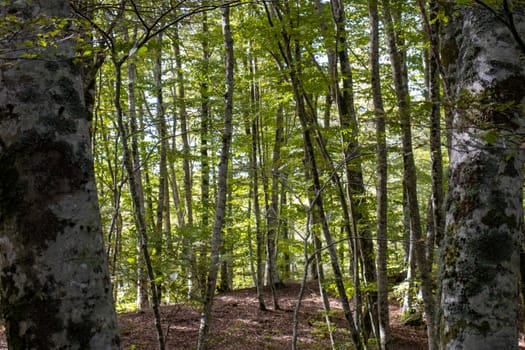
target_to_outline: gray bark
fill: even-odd
[[[283,286],[284,284],[280,279],[277,261],[277,249],[276,238],[279,232],[279,222],[280,218],[279,211],[280,198],[279,197],[280,189],[279,184],[281,176],[280,168],[281,168],[283,162],[281,158],[281,146],[284,142],[285,139],[283,127],[284,123],[284,114],[281,105],[276,112],[276,125],[274,146],[272,156],[271,194],[270,199],[271,201],[268,210],[267,216],[268,232],[267,236],[268,244],[268,257],[270,264],[270,270],[272,274],[273,285],[278,286]]]
[[[251,192],[253,204],[253,208],[256,242],[256,286],[259,309],[265,311],[266,308],[263,296],[264,272],[264,246],[265,236],[261,226],[261,213],[259,199],[259,173],[257,167],[257,132],[256,119],[254,119],[251,124],[251,129],[250,133],[251,137],[250,172],[252,181],[251,186]]]
[[[390,4],[390,0],[383,0],[383,19],[385,22],[393,78],[395,87],[397,104],[401,127],[402,137],[403,164],[405,187],[407,194],[411,228],[415,244],[415,256],[419,271],[425,313],[427,325],[427,333],[429,341],[429,350],[433,350],[437,348],[437,344],[435,318],[435,302],[432,290],[431,270],[431,266],[426,258],[426,252],[424,240],[422,240],[422,231],[417,192],[417,176],[412,144],[411,120],[406,61],[397,42],[400,34],[394,26]]]
[[[193,213],[193,194],[192,190],[193,186],[191,170],[191,152],[189,138],[189,132],[187,124],[188,118],[188,114],[186,110],[186,105],[185,98],[186,100],[183,70],[183,63],[181,57],[178,33],[177,30],[177,41],[174,46],[177,72],[177,88],[178,106],[181,130],[181,135],[183,146],[183,153],[184,191],[185,205],[188,224],[191,228],[194,224]]]
[[[340,76],[337,71],[337,66],[332,69],[334,87],[335,101],[338,107],[340,123],[343,130],[351,130],[350,134],[345,131],[341,133],[341,140],[344,147],[343,155],[347,163],[344,170],[347,183],[347,194],[355,238],[361,259],[361,266],[363,274],[363,283],[365,287],[377,280],[377,274],[374,257],[373,241],[371,237],[371,221],[368,215],[368,208],[360,154],[360,147],[358,142],[359,130],[354,104],[353,79],[352,70],[348,54],[347,32],[345,27],[346,19],[343,2],[339,0],[331,0],[332,15],[336,29],[336,52],[340,67]],[[378,334],[377,292],[369,289],[365,294],[366,309],[370,322],[363,322],[362,329],[365,340],[369,337],[370,333]],[[338,84],[339,77],[342,82],[342,90]]]
[[[164,350],[165,346],[160,317],[158,295],[155,280],[155,275],[152,266],[148,249],[149,241],[148,232],[146,222],[144,205],[137,193],[137,180],[134,175],[135,170],[130,152],[129,143],[129,135],[123,120],[123,113],[120,99],[122,79],[122,67],[123,61],[115,61],[115,54],[113,61],[115,71],[115,106],[117,113],[117,122],[119,131],[121,135],[121,140],[123,151],[123,160],[128,177],[128,181],[133,205],[135,223],[139,236],[140,251],[142,252],[150,286],[152,306],[155,318],[155,324],[160,350]]]
[[[230,25],[230,6],[225,4],[222,10],[222,26],[223,38],[225,49],[225,74],[226,86],[223,129],[221,135],[222,142],[219,165],[217,202],[216,200],[214,223],[212,233],[211,252],[211,256],[204,298],[203,309],[201,316],[198,339],[197,350],[203,350],[207,348],[207,338],[209,330],[209,326],[217,281],[218,271],[220,260],[220,247],[223,243],[222,230],[225,219],[226,211],[226,205],[228,174],[230,151],[233,129],[233,117],[234,61],[233,40]]]
[[[155,276],[162,276],[162,271],[160,267],[162,264],[162,255],[164,236],[164,232],[168,232],[168,230],[164,231],[166,224],[164,221],[169,206],[165,205],[169,202],[168,175],[167,159],[169,146],[168,141],[168,133],[163,98],[162,67],[162,33],[156,37],[155,43],[159,46],[155,51],[154,78],[156,101],[156,122],[160,145],[159,154],[159,171],[156,216],[154,236],[155,252],[153,256],[155,263]],[[163,286],[162,279],[156,282],[157,286],[157,297],[160,302],[161,299]]]
[[[36,34],[44,29],[32,26],[33,16],[42,16],[50,21],[47,28],[54,29],[53,18],[60,19],[68,17],[70,12],[67,0],[3,2],[0,6],[0,18],[5,19],[7,13],[16,16],[21,27],[8,40],[0,39],[0,162],[2,169],[0,174],[0,269],[2,314],[5,320],[9,349],[118,349],[120,344],[102,235],[90,142],[91,115],[86,108],[79,68],[74,61],[74,42],[67,39],[71,32],[64,31],[56,42],[44,48],[36,44],[30,48],[26,45],[28,40],[38,42]],[[33,54],[36,59],[26,59]]]
[[[210,88],[206,79],[203,79],[200,85],[201,105],[201,118],[200,137],[201,143],[200,148],[201,184],[201,203],[202,207],[201,220],[201,230],[204,238],[210,230],[209,224],[210,218],[210,156],[208,151],[210,147],[211,140],[210,129],[211,120],[210,93]],[[209,29],[207,12],[205,11],[202,18],[202,73],[205,77],[209,72],[209,60],[211,53],[209,38]],[[197,277],[201,296],[204,292],[205,285],[204,270],[205,244],[200,251],[200,259],[197,266]],[[207,5],[208,1],[203,1],[203,5]]]
[[[389,320],[388,280],[387,272],[388,250],[387,211],[387,155],[386,132],[386,121],[381,88],[380,77],[379,52],[379,27],[378,0],[369,0],[370,31],[370,58],[371,82],[374,111],[376,122],[377,185],[376,186],[377,208],[377,252],[376,256],[377,264],[377,281],[378,291],[377,295],[378,309],[379,333],[380,346],[381,350],[386,350],[391,348],[391,334]]]
[[[135,82],[136,74],[136,65],[132,60],[128,66],[128,99],[131,141],[131,151],[132,163],[136,165],[133,176],[135,177],[136,190],[138,199],[141,202],[140,207],[144,208],[144,193],[142,185],[142,173],[140,165],[140,153],[138,143],[138,132],[136,106]],[[137,248],[139,256],[137,260],[137,293],[136,302],[138,307],[142,310],[146,309],[150,306],[147,288],[147,276],[145,272],[143,255],[140,243],[138,241]]]
[[[455,104],[450,162],[450,178],[447,205],[444,251],[442,255],[441,334],[440,348],[445,349],[518,349],[519,257],[523,226],[523,165],[525,157],[523,146],[525,126],[523,104],[525,100],[525,67],[522,54],[507,25],[486,8],[479,6],[457,6],[450,20],[445,45],[450,50],[442,53],[453,67],[452,90]],[[525,24],[522,18],[516,25],[522,37],[525,37]],[[513,11],[523,13],[525,6],[516,4]]]

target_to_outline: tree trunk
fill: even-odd
[[[168,132],[163,99],[162,52],[161,48],[162,42],[162,36],[160,33],[155,42],[158,46],[155,51],[154,77],[156,104],[156,122],[158,133],[160,147],[159,154],[159,167],[158,190],[155,227],[155,235],[153,240],[155,249],[154,257],[155,265],[155,274],[158,278],[157,283],[157,297],[160,303],[163,285],[161,275],[162,277],[162,256],[164,236],[164,229],[165,225],[164,220],[166,209],[166,204],[169,200],[168,181],[167,158],[169,146],[168,141]]]
[[[257,163],[257,120],[255,119],[251,122],[250,129],[251,142],[250,159],[250,171],[252,183],[251,186],[251,190],[253,205],[253,211],[255,227],[256,245],[256,284],[257,296],[259,304],[259,309],[265,311],[266,308],[263,296],[264,268],[264,234],[261,227],[261,213],[259,199],[259,173]]]
[[[411,120],[408,85],[406,69],[406,61],[399,50],[397,40],[399,35],[396,31],[393,23],[390,5],[390,0],[383,0],[383,18],[385,24],[393,77],[395,87],[398,110],[401,125],[402,139],[403,163],[403,171],[406,187],[409,210],[411,228],[415,242],[415,254],[420,276],[424,307],[427,325],[427,331],[429,342],[429,350],[437,349],[437,343],[435,319],[435,305],[434,296],[432,290],[431,269],[431,265],[426,259],[426,252],[424,240],[422,240],[422,231],[417,192],[417,176],[412,144]]]
[[[200,84],[201,106],[200,144],[201,188],[201,222],[200,229],[202,233],[202,237],[207,237],[210,227],[210,166],[209,151],[211,139],[210,130],[211,119],[210,112],[210,88],[206,79],[203,79]],[[202,21],[202,75],[206,77],[209,73],[209,61],[210,53],[208,19],[206,10],[204,11]],[[199,285],[201,296],[204,292],[205,286],[205,269],[204,264],[206,253],[205,244],[202,244],[203,247],[200,251],[200,259],[197,263],[197,276],[194,277],[197,281]],[[207,5],[208,1],[203,1],[203,5]],[[190,279],[188,283],[192,283]]]
[[[284,134],[284,115],[282,106],[280,104],[276,112],[276,125],[274,145],[272,155],[272,162],[270,198],[270,203],[267,215],[268,233],[267,232],[268,249],[267,247],[270,269],[274,286],[284,287],[284,285],[280,278],[279,273],[277,259],[277,255],[276,238],[279,232],[279,218],[280,220],[279,210],[280,198],[279,200],[280,188],[279,183],[281,178],[280,169],[282,165],[281,154],[281,146],[284,142],[285,138]]]
[[[136,64],[131,60],[128,65],[127,77],[128,79],[128,108],[131,145],[131,150],[132,163],[135,165],[133,174],[136,187],[137,199],[141,203],[140,206],[145,207],[144,193],[142,183],[142,171],[140,165],[141,163],[139,145],[139,135],[137,121],[136,90],[135,92],[136,68]],[[147,275],[145,271],[143,253],[141,250],[140,238],[137,247],[138,252],[137,267],[137,288],[136,305],[142,310],[149,308],[150,305],[147,287]],[[136,29],[133,36],[136,39]],[[128,37],[126,32],[125,37]]]
[[[85,105],[79,68],[75,63],[73,33],[57,25],[70,17],[68,1],[49,0],[38,2],[3,2],[0,6],[0,18],[7,21],[7,15],[14,16],[21,29],[13,32],[9,39],[0,41],[0,158],[0,252],[0,269],[2,313],[5,321],[9,349],[119,349],[119,336],[103,242],[90,141],[91,116]],[[28,40],[38,43],[37,30],[60,30],[57,40],[45,47],[36,45],[31,49],[26,44]],[[41,16],[47,25],[34,26],[34,16]],[[35,53],[38,59],[26,59]]]
[[[280,7],[272,3],[271,11],[273,12],[273,17],[268,6],[266,9],[270,25],[274,27],[273,18],[278,19],[281,32],[281,40],[279,44],[281,54],[283,59],[287,64],[287,73],[291,83],[295,100],[297,107],[297,113],[300,120],[304,144],[305,176],[312,181],[310,197],[311,207],[315,206],[318,211],[321,227],[327,246],[334,275],[336,285],[339,296],[354,344],[358,350],[364,348],[352,314],[343,281],[343,275],[340,266],[336,248],[328,223],[323,202],[323,190],[321,184],[315,156],[315,152],[312,134],[314,127],[314,121],[312,116],[308,114],[305,105],[305,94],[300,80],[301,72],[301,49],[298,41],[291,41],[284,22],[284,16],[290,16],[290,13],[283,13]]]
[[[348,55],[347,36],[345,27],[346,17],[342,0],[331,0],[332,14],[336,29],[336,51],[340,66],[340,76],[337,72],[337,66],[332,69],[335,96],[335,100],[338,107],[340,122],[342,129],[341,138],[344,156],[347,163],[345,167],[345,175],[347,183],[347,194],[354,230],[362,263],[364,282],[365,287],[377,280],[373,242],[371,238],[371,223],[368,214],[368,208],[361,161],[360,156],[361,151],[358,142],[359,129],[354,104],[352,71]],[[363,326],[365,340],[371,332],[377,335],[378,322],[377,303],[377,292],[369,289],[365,294],[371,329]],[[342,81],[342,89],[338,86],[339,75]],[[350,129],[350,134],[346,131]]]
[[[387,267],[388,255],[387,208],[387,159],[386,126],[385,115],[380,81],[379,48],[379,18],[377,6],[378,0],[370,0],[368,4],[370,20],[370,70],[372,94],[376,124],[377,184],[376,188],[377,206],[377,271],[378,299],[379,337],[381,350],[386,350],[391,348],[391,334],[389,320],[389,309]]]
[[[222,27],[225,50],[225,75],[226,85],[224,119],[224,125],[222,133],[222,143],[220,157],[218,179],[218,188],[217,199],[215,207],[215,215],[212,233],[211,253],[211,257],[208,275],[199,331],[197,349],[200,350],[205,350],[207,346],[207,338],[215,290],[216,288],[220,254],[219,253],[223,239],[221,234],[226,212],[226,204],[229,161],[233,127],[232,118],[233,120],[234,61],[233,40],[230,28],[230,5],[224,4],[222,11]]]
[[[179,113],[181,132],[181,136],[183,147],[183,154],[184,190],[185,206],[188,226],[192,227],[194,223],[193,214],[193,209],[192,190],[193,186],[191,170],[191,164],[190,160],[191,154],[190,149],[188,123],[188,114],[186,110],[186,97],[183,71],[183,62],[181,56],[178,29],[178,24],[174,27],[175,37],[175,42],[174,47],[176,64],[177,94],[177,105]]]
[[[456,62],[453,88],[455,105],[450,164],[450,178],[447,204],[446,227],[442,260],[441,331],[441,349],[518,349],[519,259],[523,227],[523,168],[525,156],[523,147],[525,126],[523,104],[525,100],[525,71],[520,50],[507,25],[494,14],[500,12],[508,16],[504,9],[497,8],[495,13],[483,6],[457,5],[449,23],[450,36],[445,44],[451,50],[442,54],[449,55],[448,62]],[[520,36],[525,38],[525,22],[522,17],[514,16]],[[525,7],[515,2],[514,13],[523,13]]]
[[[432,251],[436,242],[439,246],[443,236],[445,222],[444,207],[443,172],[443,166],[441,140],[441,99],[440,78],[439,39],[439,22],[438,18],[439,12],[438,6],[436,0],[429,1],[429,27],[427,28],[430,46],[429,53],[429,84],[428,88],[429,94],[429,102],[431,103],[430,118],[430,146],[431,168],[432,194],[431,198],[432,208],[433,225],[434,241],[427,239],[427,244],[431,246],[426,249]],[[430,263],[434,262],[432,258],[428,262]],[[422,9],[423,14],[425,9]],[[431,258],[434,255],[430,254]]]

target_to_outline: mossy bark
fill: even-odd
[[[69,38],[71,25],[60,26],[69,14],[68,1],[48,0],[44,1],[19,1],[0,6],[0,18],[16,18],[17,29],[9,40],[0,40],[0,165],[0,269],[2,314],[5,320],[9,349],[118,349],[120,344],[102,236],[90,143],[90,118],[84,102],[80,72],[74,60],[73,42]],[[45,47],[38,44],[37,35],[62,27],[63,33]],[[35,17],[46,22],[45,26],[35,24]]]
[[[443,252],[441,256],[441,298],[440,349],[518,349],[518,315],[519,257],[523,226],[523,166],[525,158],[522,145],[525,125],[523,106],[525,99],[525,66],[518,47],[507,26],[485,8],[473,6],[456,7],[447,32],[456,34],[447,36],[446,46],[456,58],[447,57],[447,63],[452,64],[455,111],[450,160],[450,176]],[[519,23],[521,34],[525,36],[524,23]]]

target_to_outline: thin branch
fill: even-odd
[[[514,38],[518,44],[522,52],[525,54],[525,43],[519,34],[515,25],[515,23],[513,13],[510,9],[509,6],[508,0],[504,0],[503,3],[505,13],[507,16],[508,21],[507,25],[512,34]]]

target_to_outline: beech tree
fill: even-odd
[[[525,8],[523,2],[504,1],[493,8],[485,4],[477,5],[449,6],[449,25],[446,32],[444,54],[452,92],[451,101],[455,104],[450,159],[450,173],[443,255],[442,260],[441,330],[440,345],[442,349],[518,349],[519,262],[523,228],[523,168],[525,157],[523,147],[525,87],[525,67],[519,43],[525,36],[525,21],[522,15]]]
[[[221,133],[221,146],[220,161],[218,167],[218,190],[213,228],[212,230],[211,255],[207,277],[198,338],[197,349],[204,350],[207,348],[207,335],[208,335],[214,296],[217,284],[217,279],[219,267],[220,248],[223,243],[222,231],[224,224],[226,213],[226,203],[230,153],[233,128],[233,102],[234,80],[234,65],[235,65],[233,48],[234,44],[230,24],[230,6],[223,0],[224,5],[222,9],[222,27],[225,55],[225,75],[226,91],[224,97],[224,120],[223,129]]]
[[[0,270],[2,314],[5,320],[9,349],[119,349],[120,342],[113,303],[101,228],[90,141],[91,118],[85,103],[80,70],[75,59],[73,26],[69,18],[70,12],[68,0],[48,0],[42,1],[1,2],[0,11],[2,33],[0,42],[0,161],[2,168],[0,175]]]

